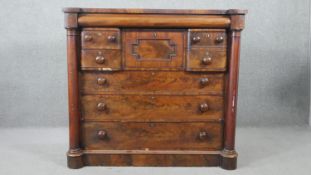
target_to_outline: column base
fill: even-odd
[[[224,149],[221,154],[220,167],[227,170],[235,170],[237,167],[237,157],[238,155],[236,151],[234,150],[228,150]]]
[[[76,150],[69,150],[67,153],[67,164],[68,168],[75,169],[82,168],[84,166],[83,159],[83,154],[82,150],[78,149],[74,149]]]

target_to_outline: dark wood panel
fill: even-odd
[[[121,68],[121,62],[122,60],[121,55],[121,51],[119,50],[82,50],[81,59],[81,69],[84,70],[103,70],[107,71],[114,70],[120,70]]]
[[[227,53],[225,49],[221,48],[191,48],[189,52],[187,57],[186,70],[191,71],[224,71],[226,70],[227,58]]]
[[[103,149],[118,150],[188,150],[220,150],[222,147],[222,124],[218,122],[208,123],[134,123],[122,123],[118,122],[114,123],[110,122],[87,122],[83,124],[82,134],[83,146],[85,150],[99,150]]]
[[[82,48],[85,49],[120,49],[121,46],[120,41],[121,41],[120,34],[120,30],[117,28],[95,28],[93,29],[84,29],[81,36],[82,38]]]
[[[185,34],[185,30],[165,30],[157,29],[151,30],[130,29],[126,30],[123,30],[123,37],[124,57],[124,64],[125,69],[155,68],[159,69],[166,68],[182,68],[184,60]]]
[[[127,71],[125,72],[82,72],[80,75],[80,82],[81,90],[83,94],[154,94],[178,94],[182,95],[193,94],[202,94],[223,95],[224,85],[224,74],[218,74],[196,73],[180,71],[173,72],[163,71]]]
[[[81,101],[83,117],[87,120],[114,121],[190,121],[195,121],[218,120],[223,118],[223,97],[219,96],[166,96],[144,95],[86,95],[81,97]]]

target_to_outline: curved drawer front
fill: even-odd
[[[82,114],[85,120],[110,121],[161,121],[204,121],[215,120],[219,121],[223,116],[223,97],[219,96],[168,96],[160,95],[156,96],[152,95],[86,95],[81,97],[82,110]]]
[[[224,85],[224,74],[208,74],[204,73],[178,72],[169,72],[147,71],[129,71],[127,72],[115,72],[111,73],[107,72],[84,72],[80,74],[81,89],[83,94],[143,94],[147,93],[152,94],[198,94],[204,94],[223,95]]]
[[[210,123],[129,123],[93,122],[87,122],[82,125],[82,137],[84,150],[99,150],[103,149],[108,150],[220,150],[222,147],[222,124],[218,122]]]

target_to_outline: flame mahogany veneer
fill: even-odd
[[[65,8],[65,27],[67,31],[68,88],[69,102],[69,150],[67,154],[69,168],[80,168],[85,166],[218,166],[230,170],[237,168],[237,155],[235,148],[236,106],[237,102],[240,36],[241,32],[244,27],[244,17],[247,11],[234,9],[228,10],[167,10],[145,9],[117,9]]]

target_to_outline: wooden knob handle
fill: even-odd
[[[104,56],[100,56],[102,55],[98,56],[95,58],[96,63],[101,64],[102,64],[106,61],[105,60]]]
[[[222,36],[217,36],[215,41],[218,43],[222,43],[224,41],[224,37]]]
[[[199,42],[201,38],[198,36],[193,36],[192,38],[192,42],[195,43]]]
[[[98,79],[97,77],[97,84],[100,85],[106,85],[108,82],[109,81],[105,78],[103,78],[99,77]]]
[[[205,86],[208,85],[209,81],[209,79],[207,78],[201,78],[200,80],[200,84],[201,86]]]
[[[209,107],[207,103],[203,103],[199,105],[199,108],[202,113],[205,112],[207,112],[209,109]]]
[[[107,38],[109,42],[116,42],[117,39],[115,35],[109,35]]]
[[[212,62],[212,58],[210,57],[205,57],[203,58],[202,58],[201,62],[203,65],[207,65],[211,63]]]
[[[85,35],[84,38],[85,41],[89,41],[93,40],[93,37],[90,35]]]
[[[199,139],[201,140],[205,140],[209,138],[207,137],[209,137],[207,132],[206,131],[203,131],[199,132]]]
[[[106,131],[104,130],[99,130],[97,133],[97,137],[102,140],[104,140],[108,138],[108,135]]]
[[[97,109],[100,111],[104,111],[107,110],[107,105],[104,103],[98,103],[97,105]]]

